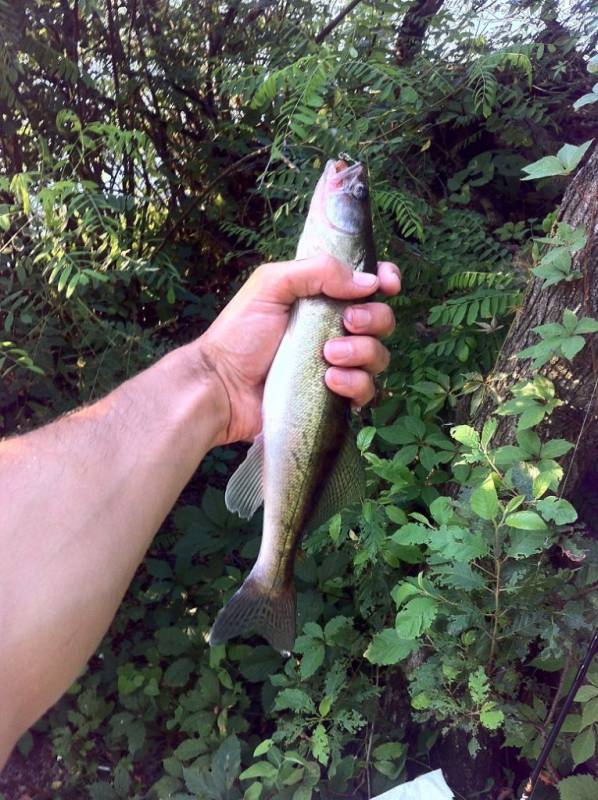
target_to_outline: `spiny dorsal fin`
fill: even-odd
[[[348,429],[340,449],[337,459],[315,508],[306,526],[306,531],[311,531],[318,527],[339,511],[346,507],[362,500],[365,495],[365,472],[362,459],[356,444],[352,431]]]
[[[263,435],[259,434],[248,451],[245,459],[237,469],[228,482],[225,493],[225,502],[229,511],[236,513],[243,518],[250,519],[263,503],[263,468],[264,458]]]

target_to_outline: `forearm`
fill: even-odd
[[[226,398],[191,346],[175,351],[98,402],[37,431],[0,443],[0,736],[0,767],[16,737],[56,701],[78,675],[109,625],[133,575],[154,534],[206,451],[213,445],[227,417]]]

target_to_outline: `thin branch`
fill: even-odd
[[[154,256],[160,252],[180,227],[184,221],[194,209],[196,209],[211,191],[217,183],[230,174],[235,171],[243,164],[267,152],[271,147],[268,145],[259,148],[252,152],[247,154],[237,161],[230,165],[217,175],[193,201],[181,215],[178,219],[167,232],[160,244],[154,252]]]
[[[320,44],[328,35],[335,28],[339,25],[342,21],[362,0],[351,0],[328,24],[324,26],[316,36],[314,40],[316,44]]]

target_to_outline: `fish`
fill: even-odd
[[[363,465],[350,424],[350,402],[329,390],[324,379],[328,365],[322,354],[326,340],[347,334],[341,318],[347,303],[321,296],[298,299],[292,307],[287,327],[265,381],[262,406],[262,430],[224,490],[227,509],[248,520],[264,505],[262,538],[258,557],[246,580],[217,615],[209,637],[210,645],[221,644],[234,637],[251,632],[259,633],[272,647],[287,657],[293,649],[296,625],[296,595],[294,583],[294,563],[301,538],[341,510],[364,497],[365,478]],[[376,260],[366,168],[359,161],[349,165],[344,157],[328,161],[314,191],[296,253],[297,260],[327,253],[350,265],[355,270],[376,272]]]

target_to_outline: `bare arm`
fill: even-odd
[[[83,668],[109,624],[152,537],[205,453],[212,446],[228,419],[227,399],[217,378],[207,370],[190,345],[172,353],[95,404],[32,433],[3,442],[0,447],[0,687],[0,766],[17,737],[66,690]]]
[[[333,259],[322,257],[259,268],[203,336],[170,354],[99,401],[32,433],[0,442],[0,768],[17,738],[74,682],[107,629],[139,563],[161,523],[206,452],[214,445],[253,438],[261,427],[261,399],[264,380],[287,323],[289,309],[295,298],[322,293],[355,301],[380,288],[393,295],[400,287],[398,272],[391,264],[380,264],[379,278],[369,285],[357,282],[349,269]],[[327,343],[324,355],[331,365],[326,378],[329,387],[361,406],[372,398],[372,375],[386,367],[389,356],[376,337],[390,332],[394,324],[391,310],[380,302],[359,305],[363,315],[346,313],[345,325],[356,336]]]

